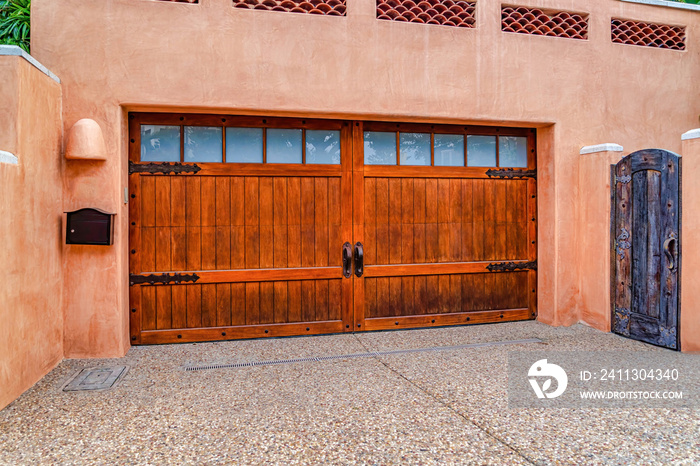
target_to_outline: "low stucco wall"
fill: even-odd
[[[60,155],[62,130],[61,119],[61,89],[58,83],[21,57],[0,55],[0,150],[16,156],[16,164],[8,154],[0,164],[0,262],[3,271],[0,281],[0,410],[52,369],[63,358],[63,325],[62,292],[63,274],[61,240],[62,183],[61,178],[62,164]]]
[[[687,134],[682,146],[682,205],[681,246],[682,250],[681,275],[681,306],[680,327],[681,351],[700,353],[700,300],[698,294],[700,287],[700,154],[700,127],[691,134]]]
[[[224,112],[243,114],[326,116],[345,118],[528,126],[538,128],[538,319],[552,325],[568,325],[582,320],[601,327],[609,308],[581,311],[582,241],[579,148],[611,140],[622,145],[627,153],[654,146],[680,152],[679,133],[696,126],[700,100],[694,79],[700,72],[700,55],[693,40],[700,31],[700,15],[694,12],[607,0],[593,0],[577,6],[566,0],[527,1],[528,6],[590,13],[588,41],[505,33],[500,30],[500,2],[477,1],[477,28],[469,29],[376,20],[375,0],[348,0],[347,18],[235,9],[229,0],[202,0],[197,4],[136,0],[35,0],[32,5],[33,54],[62,77],[64,85],[64,123],[67,128],[81,118],[92,118],[102,126],[108,150],[107,162],[67,166],[65,186],[65,210],[91,206],[118,213],[114,247],[96,252],[74,247],[65,249],[66,356],[122,356],[128,347],[128,210],[121,200],[127,181],[126,111],[133,110]],[[688,51],[676,51],[616,44],[610,41],[610,17],[687,26]]]

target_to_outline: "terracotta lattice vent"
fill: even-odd
[[[503,5],[502,10],[502,31],[526,34],[587,40],[588,31],[588,15],[563,11],[553,11],[522,7]]]
[[[340,16],[346,16],[346,0],[310,0],[306,1],[294,0],[232,0],[234,7],[251,9],[298,13]]]
[[[475,27],[475,2],[459,0],[376,0],[376,14],[378,19],[385,20],[430,24],[471,28]]]
[[[685,50],[685,27],[659,24],[653,24],[637,21],[618,19],[613,18],[611,22],[611,36],[612,42],[633,45],[680,50]]]

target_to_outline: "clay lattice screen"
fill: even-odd
[[[310,0],[306,1],[294,0],[232,0],[234,7],[261,10],[325,15],[346,16],[346,0]]]
[[[385,20],[409,22],[471,28],[475,27],[475,2],[455,0],[377,0],[376,7],[376,14],[378,19]]]
[[[531,8],[512,6],[502,6],[502,31],[526,34],[587,40],[588,31],[588,15],[562,11],[546,11]]]
[[[618,19],[613,18],[611,22],[611,36],[612,42],[633,45],[680,50],[685,50],[685,27],[681,26],[674,26],[659,24],[653,24],[637,21]]]

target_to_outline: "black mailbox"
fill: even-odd
[[[114,214],[91,208],[86,208],[71,212],[66,212],[67,216],[66,229],[66,244],[110,245],[113,244],[113,236]]]

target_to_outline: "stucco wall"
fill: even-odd
[[[0,263],[3,267],[0,282],[0,410],[53,368],[63,357],[62,269],[61,236],[62,189],[61,178],[61,86],[19,56],[0,56],[0,150],[10,152],[17,157],[17,164],[0,163]]]
[[[583,319],[597,326],[607,309],[581,314],[580,272],[582,263],[580,230],[579,148],[609,141],[624,145],[626,153],[654,146],[680,152],[680,133],[697,125],[700,100],[696,83],[700,65],[697,38],[700,16],[694,12],[607,0],[573,3],[567,0],[529,0],[526,5],[590,13],[589,40],[571,40],[500,32],[500,1],[478,0],[476,29],[468,29],[375,20],[375,0],[348,0],[347,18],[235,9],[229,0],[200,0],[199,5],[145,0],[34,0],[32,49],[35,56],[63,78],[64,89],[64,124],[68,127],[81,118],[93,118],[104,128],[109,161],[66,170],[66,209],[90,205],[119,213],[114,247],[97,254],[75,248],[66,251],[65,279],[71,283],[65,294],[67,356],[118,356],[128,348],[127,209],[120,199],[127,183],[125,117],[127,110],[168,110],[320,116],[457,123],[505,124],[538,127],[539,282],[538,287],[539,320],[565,326]],[[614,44],[609,40],[611,16],[687,26],[688,50],[684,52]]]

